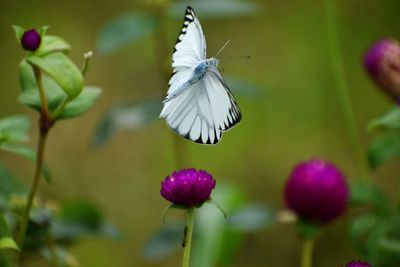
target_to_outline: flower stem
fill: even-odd
[[[301,263],[301,267],[312,267],[312,259],[313,251],[315,240],[314,238],[305,238],[302,245]]]
[[[186,227],[185,225],[184,237],[183,248],[184,246],[183,262],[182,267],[189,267],[190,265],[190,257],[192,238],[193,231],[194,217],[194,208],[190,208],[187,210]]]
[[[325,0],[326,18],[326,30],[327,34],[328,50],[332,72],[335,77],[335,82],[334,86],[344,120],[352,152],[357,168],[359,174],[366,179],[369,179],[371,175],[368,167],[365,155],[365,150],[360,139],[355,117],[351,101],[346,82],[343,59],[340,47],[339,33],[338,29],[336,8],[334,0]]]
[[[21,251],[22,251],[23,244],[25,237],[28,225],[30,212],[33,205],[33,201],[39,186],[43,167],[43,163],[45,147],[48,134],[50,129],[54,123],[49,117],[46,97],[42,81],[42,75],[41,70],[37,67],[33,65],[33,68],[38,88],[41,101],[41,113],[39,121],[39,133],[37,149],[36,154],[36,164],[35,171],[32,183],[27,199],[24,212],[23,212],[16,239],[17,244]],[[17,254],[15,266],[18,266],[20,252]]]

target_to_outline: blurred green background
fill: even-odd
[[[284,208],[282,193],[285,181],[293,165],[300,161],[317,156],[325,158],[339,165],[351,180],[358,178],[342,117],[334,91],[334,75],[331,71],[328,54],[324,4],[320,1],[285,1],[268,0],[259,2],[259,12],[251,16],[203,19],[201,12],[197,12],[206,35],[209,56],[214,55],[227,40],[231,41],[222,56],[252,56],[251,60],[237,59],[222,59],[223,75],[257,83],[263,91],[253,97],[240,94],[236,96],[243,113],[243,121],[230,132],[225,134],[220,144],[212,147],[189,143],[191,166],[207,170],[215,176],[217,183],[230,182],[242,188],[249,198],[276,208]],[[81,266],[110,267],[145,266],[180,266],[181,254],[177,253],[161,263],[146,263],[139,256],[140,250],[147,239],[162,223],[162,213],[168,203],[159,196],[160,181],[175,168],[171,132],[162,119],[140,130],[118,132],[108,143],[96,150],[89,150],[89,144],[100,118],[112,106],[161,96],[160,92],[166,88],[157,69],[157,56],[154,52],[154,35],[107,55],[99,55],[96,50],[86,80],[87,84],[100,86],[104,92],[92,110],[80,118],[63,122],[56,126],[50,136],[45,158],[54,176],[52,186],[42,183],[40,193],[43,198],[58,200],[81,198],[92,201],[102,208],[106,217],[120,229],[124,236],[121,241],[98,240],[84,241],[71,250],[78,258]],[[84,52],[95,49],[99,32],[106,22],[125,12],[145,9],[149,1],[94,0],[78,1],[72,0],[44,1],[0,0],[0,42],[2,67],[0,73],[0,117],[18,113],[28,113],[36,120],[36,114],[16,102],[19,91],[17,70],[24,53],[16,42],[10,25],[17,24],[28,28],[50,25],[49,34],[61,36],[73,46],[71,57],[79,66]],[[372,118],[385,112],[390,105],[388,99],[377,91],[363,71],[361,63],[363,53],[377,39],[389,36],[395,38],[400,36],[398,13],[400,2],[395,0],[354,0],[337,2],[345,73],[362,141],[366,145],[371,138],[366,131],[366,124]],[[293,225],[278,225],[247,237],[242,248],[235,257],[235,266],[297,266],[300,253],[300,240]],[[330,224],[317,241],[315,252],[315,266],[340,266],[356,256],[347,234],[349,217]],[[393,199],[399,186],[398,177],[399,165],[393,162],[382,167],[373,175],[377,181]],[[33,170],[32,163],[3,152],[0,157],[26,184],[30,183]],[[168,40],[167,52],[172,50],[183,19],[166,17],[162,23]],[[32,147],[35,147],[36,131],[32,130]]]

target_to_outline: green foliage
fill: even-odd
[[[41,102],[38,89],[36,85],[32,68],[26,61],[22,61],[20,65],[20,79],[21,93],[18,99],[20,103],[28,106],[40,112],[41,108]],[[92,107],[101,92],[100,88],[89,86],[84,88],[78,96],[67,103],[57,117],[59,119],[67,119],[76,117],[84,113]],[[59,106],[65,101],[66,95],[59,85],[55,81],[50,78],[45,76],[43,80],[48,107],[53,114]]]
[[[53,234],[56,239],[61,242],[71,242],[81,238],[98,236],[101,237],[116,239],[120,237],[120,235],[117,229],[105,221],[102,214],[99,209],[92,204],[85,201],[76,200],[63,203],[60,209],[60,213],[54,220],[52,228]]]
[[[112,108],[107,112],[103,116],[95,131],[94,137],[91,142],[93,146],[97,147],[102,145],[117,131],[123,129],[137,129],[142,127],[158,119],[162,106],[161,101],[158,99],[154,100],[150,100],[144,101],[138,103],[121,105],[116,106]]]
[[[369,131],[377,129],[386,129],[400,130],[400,109],[397,105],[395,107],[383,115],[370,121],[368,125],[368,129]]]
[[[43,56],[39,56],[33,55],[26,58],[27,62],[38,67],[53,78],[64,92],[65,92],[69,99],[72,99],[79,95],[83,88],[83,77],[80,71],[68,57],[64,53],[60,52],[56,52]]]
[[[172,16],[178,17],[182,17],[183,11],[185,10],[186,6],[191,5],[199,15],[202,18],[219,17],[217,18],[226,17],[236,17],[246,15],[252,15],[258,12],[260,7],[255,3],[250,2],[246,1],[230,0],[204,0],[200,1],[180,1],[175,3],[171,5],[169,12]]]
[[[245,232],[253,232],[261,230],[274,223],[276,223],[276,215],[274,210],[265,207],[259,204],[255,203],[250,203],[234,212],[233,214],[229,216],[227,222],[229,227],[230,227],[234,230]]]
[[[36,161],[36,154],[34,150],[21,144],[22,142],[26,142],[29,140],[28,133],[27,133],[30,127],[30,120],[28,117],[20,115],[14,115],[0,119],[0,149],[6,151],[14,153],[30,160],[34,162]],[[51,177],[48,167],[44,166],[43,170],[43,174],[46,180],[50,183]]]
[[[10,116],[0,119],[0,148],[6,144],[15,144],[23,142],[27,142],[29,139],[27,132],[28,132],[30,125],[30,121],[28,117],[20,115],[13,115],[15,116]]]
[[[368,156],[369,164],[372,169],[376,169],[382,164],[388,161],[400,156],[400,132],[389,131],[384,133],[376,138],[371,143],[368,148]]]
[[[351,226],[351,236],[356,246],[363,257],[373,264],[373,266],[388,267],[392,267],[399,266],[400,262],[399,250],[400,238],[400,218],[399,214],[395,213],[385,217],[376,215],[372,213],[368,213],[360,216],[354,220]]]
[[[41,45],[37,51],[35,51],[35,55],[40,56],[44,56],[51,53],[60,52],[66,53],[70,51],[71,49],[70,45],[61,38],[57,36],[43,36],[41,43]]]
[[[20,43],[23,35],[25,31],[25,29],[20,26],[14,25],[12,27],[16,36],[16,38],[18,42],[19,43]]]
[[[12,174],[5,166],[0,163],[0,196],[6,198],[14,194],[19,194],[26,193],[26,189],[22,183],[12,175]]]
[[[373,183],[364,181],[354,181],[350,183],[350,188],[351,194],[350,199],[350,203],[355,207],[363,206],[367,205],[373,207],[375,211],[384,213],[388,212],[390,208],[390,204],[389,200],[383,191],[378,186]]]
[[[144,260],[151,262],[157,261],[161,261],[174,252],[180,247],[182,243],[183,235],[184,224],[181,222],[174,222],[162,226],[158,231],[153,234],[145,244],[141,252],[141,256],[142,256]]]
[[[10,237],[4,237],[0,238],[0,250],[3,249],[10,249],[19,250],[18,246],[17,245],[14,240]]]
[[[158,21],[156,17],[149,14],[143,13],[127,13],[129,14],[124,14],[112,20],[105,25],[101,31],[97,43],[97,47],[100,53],[107,54],[115,51],[119,49],[128,45],[133,44],[139,41],[150,34],[155,30],[158,25]]]

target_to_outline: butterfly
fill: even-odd
[[[220,140],[223,133],[238,123],[241,119],[241,112],[237,104],[235,99],[217,68],[219,64],[219,59],[213,57],[206,59],[206,44],[205,37],[198,19],[193,9],[189,5],[185,13],[183,25],[177,40],[172,57],[172,61],[173,73],[169,81],[167,95],[163,102],[163,108],[160,115],[161,118],[165,118],[168,126],[178,134],[187,139],[202,144],[217,144]]]

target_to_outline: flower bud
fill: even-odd
[[[161,195],[167,200],[173,203],[173,204],[183,206],[187,208],[195,207],[199,207],[206,201],[210,199],[211,191],[215,188],[216,182],[210,174],[205,171],[201,170],[198,171],[194,169],[185,169],[173,173],[172,175],[166,177],[164,181],[161,184]]]
[[[287,206],[297,214],[299,218],[312,223],[320,224],[324,224],[333,220],[345,212],[347,206],[347,202],[349,194],[349,190],[345,180],[345,176],[337,167],[330,163],[320,159],[314,159],[309,161],[301,163],[294,167],[290,175],[285,188],[285,195]]]
[[[360,261],[360,260],[355,261],[355,260],[350,262],[345,266],[348,267],[372,267],[369,263]]]
[[[367,71],[375,83],[390,96],[397,102],[400,100],[400,45],[397,41],[390,39],[385,39],[376,43],[369,49],[365,55],[364,60],[364,64]]]
[[[34,29],[30,29],[30,30],[25,31],[22,37],[21,42],[23,49],[29,51],[35,51],[39,48],[41,41],[41,37],[39,33]]]

